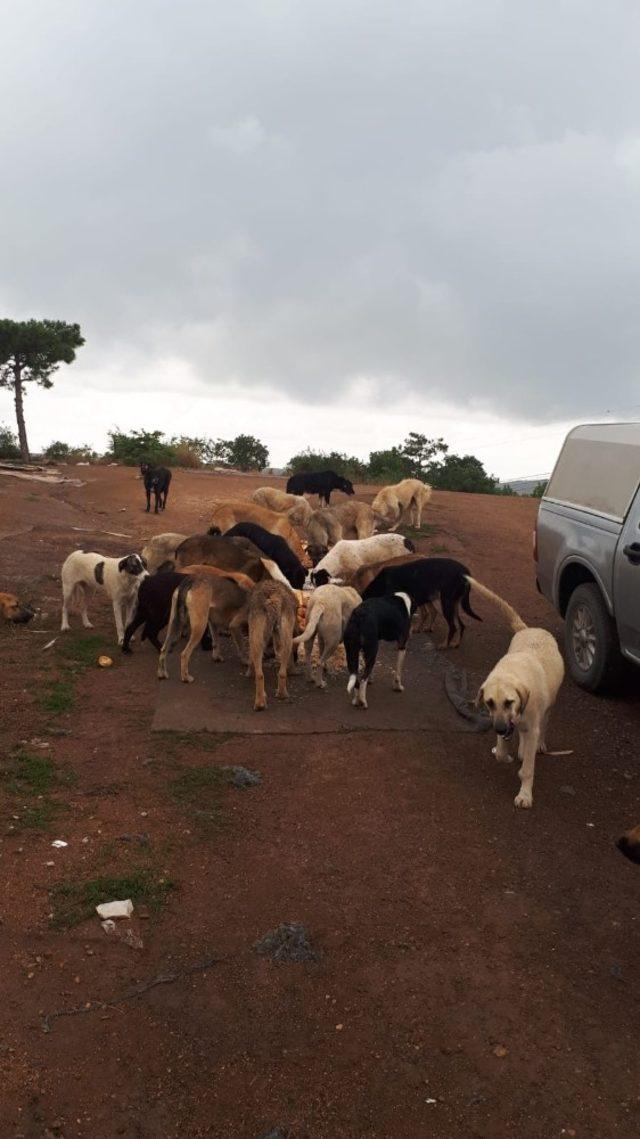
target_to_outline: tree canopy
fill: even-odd
[[[52,377],[61,363],[73,363],[77,349],[85,343],[79,325],[56,320],[40,320],[16,321],[9,319],[0,319],[0,386],[13,389],[20,449],[23,460],[28,461],[29,455],[23,404],[25,383],[34,382],[45,388],[51,388],[54,383]]]

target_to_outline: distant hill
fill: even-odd
[[[513,480],[508,479],[499,485],[508,485],[519,495],[530,495],[539,482],[549,478],[549,474],[532,480],[515,479]]]

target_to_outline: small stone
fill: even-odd
[[[573,796],[577,795],[575,789],[570,785],[564,785],[560,787],[560,792],[567,795]]]
[[[343,1030],[344,1026],[342,1023],[340,1023],[335,1026],[336,1031],[339,1032]]]
[[[508,1053],[507,1048],[501,1044],[497,1044],[493,1050],[493,1054],[498,1058],[504,1058]]]

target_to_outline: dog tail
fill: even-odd
[[[467,582],[476,589],[483,596],[494,603],[502,612],[507,618],[511,630],[514,634],[527,628],[527,627],[518,614],[505,600],[469,575],[465,575]]]
[[[477,621],[482,622],[482,618],[473,611],[470,602],[470,585],[468,580],[467,580],[462,598],[460,603],[464,612]]]
[[[293,644],[296,645],[306,643],[314,636],[324,611],[322,605],[319,603],[313,607],[311,616],[302,634],[293,639]]]
[[[279,581],[291,588],[290,583],[279,567],[276,562],[271,559],[265,557],[261,557],[260,560],[270,575],[274,580]]]

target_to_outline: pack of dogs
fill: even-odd
[[[168,658],[176,643],[185,640],[180,656],[180,678],[187,684],[193,679],[188,664],[198,644],[217,661],[222,660],[221,634],[229,636],[242,667],[254,681],[254,711],[268,707],[263,662],[270,653],[277,663],[277,699],[288,699],[287,678],[297,667],[299,649],[304,648],[306,679],[318,689],[326,689],[330,662],[343,645],[348,677],[347,694],[356,710],[368,708],[367,694],[382,642],[396,646],[393,690],[403,693],[405,660],[413,633],[431,630],[440,614],[447,629],[437,648],[444,650],[460,647],[465,629],[462,614],[481,621],[471,604],[472,590],[498,610],[512,634],[507,652],[497,661],[478,690],[477,704],[487,711],[497,738],[493,752],[499,762],[511,762],[511,740],[517,737],[520,786],[513,803],[520,809],[532,808],[536,755],[547,752],[547,723],[564,677],[564,663],[554,636],[542,628],[528,628],[510,604],[472,576],[468,567],[453,559],[420,555],[411,540],[396,531],[404,520],[419,528],[432,490],[419,480],[407,479],[379,491],[371,505],[355,501],[353,484],[330,471],[292,475],[284,492],[268,486],[254,492],[251,501],[227,500],[215,503],[206,532],[193,535],[171,532],[150,537],[141,551],[114,557],[75,549],[62,564],[62,631],[68,630],[70,611],[78,612],[84,627],[90,629],[89,603],[94,593],[104,592],[112,604],[118,643],[126,655],[139,629],[158,654],[157,678],[169,677]],[[165,509],[170,478],[162,479],[163,469],[142,464],[148,511],[151,492],[156,493],[156,511]],[[0,593],[0,618],[9,624],[31,621],[36,610],[10,593]],[[640,865],[640,825],[625,833],[616,844],[626,857]],[[329,504],[334,490],[348,496],[341,508]],[[327,505],[314,510],[305,495],[317,495]]]

